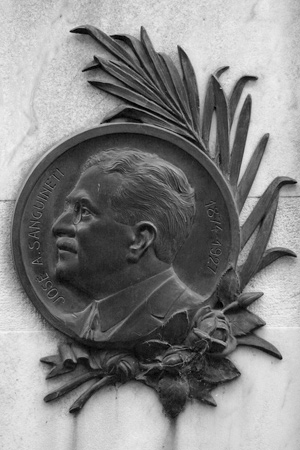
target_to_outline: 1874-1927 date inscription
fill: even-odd
[[[221,222],[221,216],[217,207],[215,201],[211,200],[210,202],[205,204],[206,213],[209,219],[211,226],[211,232],[213,235],[213,240],[212,240],[209,252],[207,264],[207,268],[214,274],[216,274],[222,253],[222,249],[221,234],[223,230]]]

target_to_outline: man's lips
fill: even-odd
[[[73,253],[77,253],[77,246],[75,241],[71,238],[61,237],[62,238],[58,238],[56,242],[57,248],[60,250],[69,252]]]

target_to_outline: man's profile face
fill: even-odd
[[[59,279],[72,285],[94,296],[101,294],[101,286],[108,276],[123,269],[126,264],[126,258],[132,237],[131,227],[117,222],[113,219],[113,213],[109,206],[109,198],[120,183],[120,175],[116,173],[108,174],[102,174],[97,166],[93,166],[82,174],[74,188],[66,198],[64,211],[57,219],[52,228],[58,250],[58,259],[56,267],[56,274]]]

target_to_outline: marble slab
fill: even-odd
[[[82,388],[53,403],[45,404],[41,398],[62,383],[63,379],[45,381],[46,368],[39,362],[39,358],[56,351],[57,335],[50,332],[0,332],[2,355],[0,364],[2,374],[0,402],[1,449],[10,450],[149,450],[299,450],[300,446],[300,385],[299,381],[300,363],[299,358],[300,328],[269,328],[259,333],[278,347],[283,355],[283,360],[279,361],[256,350],[241,348],[230,357],[243,374],[238,380],[215,390],[213,394],[218,406],[214,408],[194,402],[189,404],[176,421],[172,422],[165,416],[155,392],[139,383],[133,382],[117,388],[111,387],[95,394],[76,417],[67,412],[71,404],[81,394]]]
[[[281,362],[255,350],[240,349],[231,356],[242,373],[241,379],[213,391],[219,407],[211,408],[194,402],[189,404],[175,423],[165,417],[155,392],[138,383],[104,389],[93,397],[77,417],[68,414],[69,405],[80,395],[81,389],[52,404],[45,404],[41,398],[60,384],[62,380],[45,381],[46,369],[39,361],[40,357],[54,353],[58,342],[64,341],[64,337],[50,327],[40,316],[24,293],[13,267],[10,245],[10,227],[14,204],[24,179],[35,163],[53,146],[71,134],[99,124],[103,117],[120,102],[109,95],[95,91],[87,82],[91,74],[82,74],[81,70],[95,54],[105,55],[89,38],[68,34],[71,28],[85,23],[97,26],[109,34],[128,33],[138,37],[140,25],[145,26],[156,49],[168,53],[177,65],[176,45],[181,44],[195,67],[203,109],[205,88],[209,75],[221,66],[230,65],[230,70],[222,75],[224,90],[229,94],[237,79],[245,74],[258,75],[258,81],[247,86],[245,94],[251,93],[253,101],[252,118],[245,154],[246,163],[261,136],[269,131],[270,140],[249,200],[244,208],[243,217],[247,215],[268,184],[279,174],[299,179],[300,167],[299,147],[300,143],[299,120],[300,100],[299,77],[300,2],[296,0],[175,0],[72,0],[53,0],[45,2],[38,0],[0,1],[0,249],[0,346],[1,350],[0,413],[0,448],[7,450],[287,450],[300,450],[300,387],[299,372],[300,316],[299,259],[282,259],[258,274],[246,288],[251,291],[264,291],[264,296],[251,308],[269,324],[259,333],[278,347],[284,356]],[[269,246],[286,246],[300,254],[300,185],[283,188]]]

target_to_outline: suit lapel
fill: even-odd
[[[99,314],[101,331],[105,332],[114,327],[114,326],[130,317],[132,313],[142,305],[151,297],[153,292],[160,289],[160,287],[164,285],[168,279],[172,278],[174,273],[172,269],[168,269],[135,285],[129,287],[121,291],[102,300],[96,302]]]
[[[172,277],[159,289],[154,292],[151,296],[148,301],[148,305],[149,311],[152,316],[157,318],[161,320],[165,318],[168,312],[172,307],[172,306],[177,300],[184,292],[187,288],[178,278],[174,272]]]
[[[172,310],[172,306],[183,293],[186,289],[186,286],[180,282],[174,272],[173,272],[172,276],[154,290],[149,297],[130,314],[127,317],[114,331],[112,330],[110,341],[113,342],[122,341],[122,342],[138,340],[141,338],[146,336],[162,326],[165,322],[165,318],[168,316],[168,312]]]

